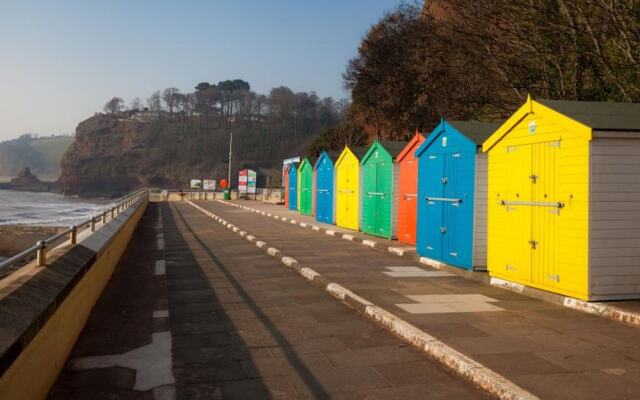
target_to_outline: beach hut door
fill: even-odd
[[[326,173],[323,159],[323,165],[319,166],[317,171],[316,186],[316,217],[321,220],[323,220],[327,218],[325,211],[326,207],[326,200],[325,195],[328,191],[328,187],[325,182],[326,181],[325,177]]]
[[[317,177],[317,185],[318,189],[317,198],[317,216],[326,222],[330,222],[332,200],[332,196],[331,169],[325,165],[327,160],[325,159],[322,166],[319,167]]]
[[[559,149],[559,142],[545,142],[507,147],[507,192],[501,203],[505,211],[508,240],[502,250],[506,253],[505,273],[525,281],[547,286],[557,286],[560,282],[560,275],[555,272],[554,253],[554,244],[556,233],[556,224],[564,204],[557,201],[555,176],[557,153]]]
[[[443,223],[444,190],[441,178],[444,177],[445,162],[443,154],[429,154],[426,158],[427,165],[425,169],[432,172],[433,179],[425,179],[425,192],[426,198],[420,200],[426,202],[425,213],[425,226],[419,227],[424,233],[425,238],[423,251],[425,256],[437,259],[440,259],[442,255],[442,245],[443,237],[446,233],[446,228]]]
[[[366,231],[370,233],[377,232],[377,219],[379,206],[378,203],[379,194],[378,189],[378,179],[377,175],[378,169],[376,163],[371,162],[365,166],[364,175],[364,196],[366,207],[363,206],[363,210],[366,214],[363,219],[365,225]]]
[[[506,274],[523,281],[531,281],[531,264],[532,250],[535,246],[532,241],[532,209],[531,204],[533,200],[532,195],[532,145],[519,145],[517,146],[509,146],[506,153],[507,181],[506,192],[503,196],[503,211],[507,222],[505,236],[510,239],[505,242],[505,247],[501,250],[505,256],[503,268]]]
[[[531,175],[532,197],[534,204],[531,208],[532,214],[532,232],[531,236],[532,244],[532,282],[547,286],[557,286],[561,283],[559,271],[556,270],[554,259],[555,258],[554,245],[556,238],[556,223],[561,213],[562,205],[557,202],[555,177],[557,153],[560,149],[559,142],[545,142],[532,145],[532,171]]]
[[[458,264],[464,255],[460,253],[460,247],[462,239],[460,236],[463,230],[460,224],[472,224],[474,221],[461,221],[459,217],[464,214],[460,212],[461,207],[467,206],[462,202],[463,191],[459,186],[464,182],[459,182],[458,175],[462,154],[459,152],[444,154],[444,172],[441,179],[443,196],[442,207],[442,225],[444,228],[444,233],[442,239],[442,258],[454,264]]]
[[[376,164],[376,189],[378,193],[376,201],[376,208],[377,212],[376,219],[376,232],[383,236],[390,236],[391,224],[391,220],[392,192],[391,188],[392,182],[392,166],[390,162],[381,162]]]

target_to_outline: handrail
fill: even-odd
[[[16,264],[35,254],[36,254],[37,264],[42,267],[47,265],[47,259],[46,255],[47,247],[64,237],[68,236],[70,244],[76,244],[78,227],[85,227],[90,228],[93,233],[99,220],[106,224],[108,216],[112,219],[130,206],[149,190],[145,187],[124,196],[108,204],[102,212],[94,215],[88,219],[70,227],[61,232],[39,241],[31,247],[19,253],[0,263],[0,272],[7,268]]]

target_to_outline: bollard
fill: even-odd
[[[91,227],[91,232],[95,232],[96,226],[96,221],[95,217],[93,217],[91,218],[90,229]]]
[[[75,245],[77,241],[77,227],[74,225],[73,225],[69,228],[71,229],[70,234],[70,244]]]
[[[102,217],[102,223],[105,224],[106,224],[107,217],[107,213],[105,212],[103,212]]]
[[[42,267],[46,266],[46,243],[43,239],[37,243],[38,247],[37,254],[37,266]]]
[[[115,209],[113,206],[110,211],[111,215],[110,216],[112,220],[115,216]]]

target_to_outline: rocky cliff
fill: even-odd
[[[219,179],[226,177],[228,165],[229,132],[233,130],[232,182],[241,168],[251,168],[258,170],[259,186],[279,185],[280,167],[283,158],[299,153],[313,139],[313,135],[281,132],[274,134],[260,121],[229,122],[220,120],[193,118],[182,120],[175,116],[166,116],[149,120],[142,119],[130,114],[97,114],[78,125],[73,143],[62,158],[62,171],[59,182],[62,193],[69,195],[98,196],[115,196],[142,186],[155,186],[169,188],[186,188],[190,179]]]

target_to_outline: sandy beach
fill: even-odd
[[[64,227],[50,227],[15,225],[7,225],[5,226],[0,226],[0,259],[5,259],[35,244],[37,241],[53,235],[66,228]]]

